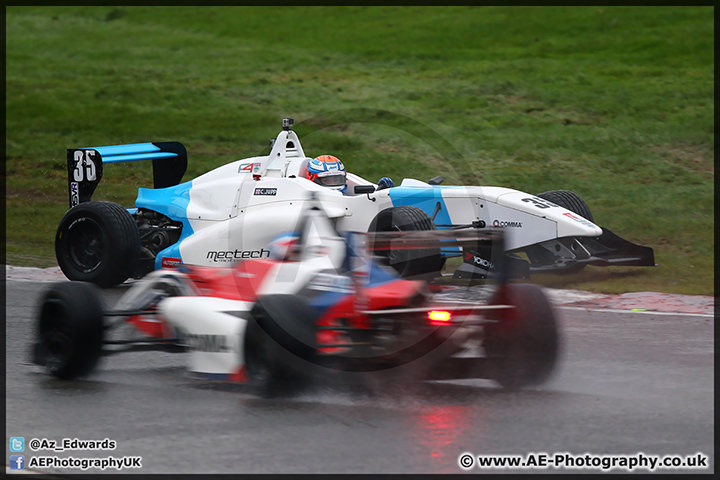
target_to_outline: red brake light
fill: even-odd
[[[441,325],[448,324],[452,319],[452,313],[448,311],[440,310],[432,310],[427,312],[427,317],[431,324],[436,325]]]

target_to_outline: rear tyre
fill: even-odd
[[[490,302],[491,305],[505,304],[512,305],[513,309],[499,310],[492,318],[498,322],[489,324],[485,328],[485,336],[484,345],[490,377],[505,388],[514,389],[540,384],[546,381],[552,373],[557,360],[559,349],[559,335],[554,313],[546,296],[538,286],[529,284],[507,284],[501,287]]]
[[[244,363],[248,382],[255,393],[265,397],[293,394],[307,387],[311,382],[311,370],[316,361],[317,351],[316,328],[317,313],[302,298],[294,295],[266,295],[257,301],[250,313],[251,317],[247,324],[244,341]]]
[[[100,287],[107,288],[120,284],[130,277],[140,256],[140,239],[137,224],[127,210],[119,205],[109,202],[86,202],[75,206],[66,213],[60,223],[56,234],[55,243],[56,258],[63,273],[71,280],[94,283]]]
[[[37,342],[34,348],[34,362],[45,367],[50,374],[61,379],[71,379],[89,374],[96,366],[100,358],[103,342],[103,306],[98,288],[92,284],[80,282],[64,282],[53,285],[44,296],[41,304],[37,327]]]
[[[428,248],[424,249],[400,250],[388,250],[375,252],[383,259],[384,263],[394,268],[401,276],[406,277],[429,274],[437,274],[442,268],[445,260],[441,255],[439,248]],[[416,231],[437,230],[429,216],[422,210],[416,207],[408,206],[390,207],[382,211],[374,218],[369,228],[369,232],[406,231]]]

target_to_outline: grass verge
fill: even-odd
[[[589,203],[597,222],[625,238],[655,248],[658,268],[589,268],[576,277],[547,280],[565,287],[611,292],[647,290],[680,293],[714,294],[714,237],[713,8],[705,7],[62,7],[7,7],[6,12],[6,251],[9,265],[54,266],[53,239],[57,225],[66,208],[65,149],[75,147],[176,140],[187,145],[191,163],[185,180],[225,163],[261,152],[276,133],[282,116],[295,117],[308,155],[331,153],[341,157],[350,170],[375,181],[379,176],[429,178],[441,173],[449,182],[505,186],[533,193],[561,188],[576,191]],[[145,166],[134,165],[108,170],[96,197],[132,206],[137,186],[149,186],[150,176]],[[377,116],[371,123],[352,122],[313,132],[311,127],[359,107],[392,113],[392,121]],[[419,138],[418,124],[434,133],[446,143]],[[454,161],[442,159],[450,151]]]

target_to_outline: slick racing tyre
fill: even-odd
[[[547,200],[557,205],[565,208],[583,217],[592,222],[594,222],[592,214],[587,204],[580,196],[573,192],[568,190],[554,190],[552,191],[544,192],[537,195],[537,197]],[[557,271],[558,273],[569,274],[577,273],[585,268],[586,264],[577,264]],[[533,251],[526,252],[531,260],[536,259]]]
[[[61,379],[71,379],[89,374],[95,368],[101,355],[103,340],[103,305],[98,289],[92,284],[81,282],[64,282],[55,284],[46,292],[41,303],[37,328],[37,342],[34,347],[34,363],[44,366],[50,374]]]
[[[554,190],[552,191],[544,192],[537,195],[537,197],[547,200],[557,205],[565,208],[593,222],[593,216],[588,206],[582,198],[574,192],[567,190]]]
[[[71,280],[90,282],[104,288],[112,287],[123,282],[132,275],[134,267],[140,256],[140,239],[137,224],[127,210],[115,203],[91,201],[79,204],[68,211],[62,219],[57,230],[55,241],[56,258],[63,273]]]
[[[253,307],[246,328],[244,342],[244,363],[248,382],[255,393],[265,397],[270,397],[293,394],[308,386],[311,381],[311,371],[316,362],[317,350],[316,327],[317,313],[301,297],[293,295],[267,295],[259,299]]]
[[[439,248],[426,248],[424,249],[396,250],[386,250],[376,252],[386,264],[392,267],[403,277],[409,277],[428,274],[436,274],[442,269],[444,261]],[[382,211],[374,218],[369,228],[369,232],[408,231],[416,231],[437,230],[429,216],[421,209],[411,206],[399,206],[389,208]]]
[[[490,317],[497,322],[486,325],[484,343],[490,377],[505,388],[514,389],[541,384],[549,378],[557,361],[559,346],[559,336],[555,316],[547,298],[539,286],[528,284],[506,284],[498,290],[490,302],[491,305],[510,305],[515,308],[499,310]]]

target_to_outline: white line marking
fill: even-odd
[[[618,309],[583,307],[576,307],[557,305],[557,308],[582,311],[589,311],[605,313],[615,313],[638,314],[648,314],[662,316],[692,316],[699,317],[714,318],[714,314],[691,313],[685,312],[665,312],[644,310],[640,311]]]

